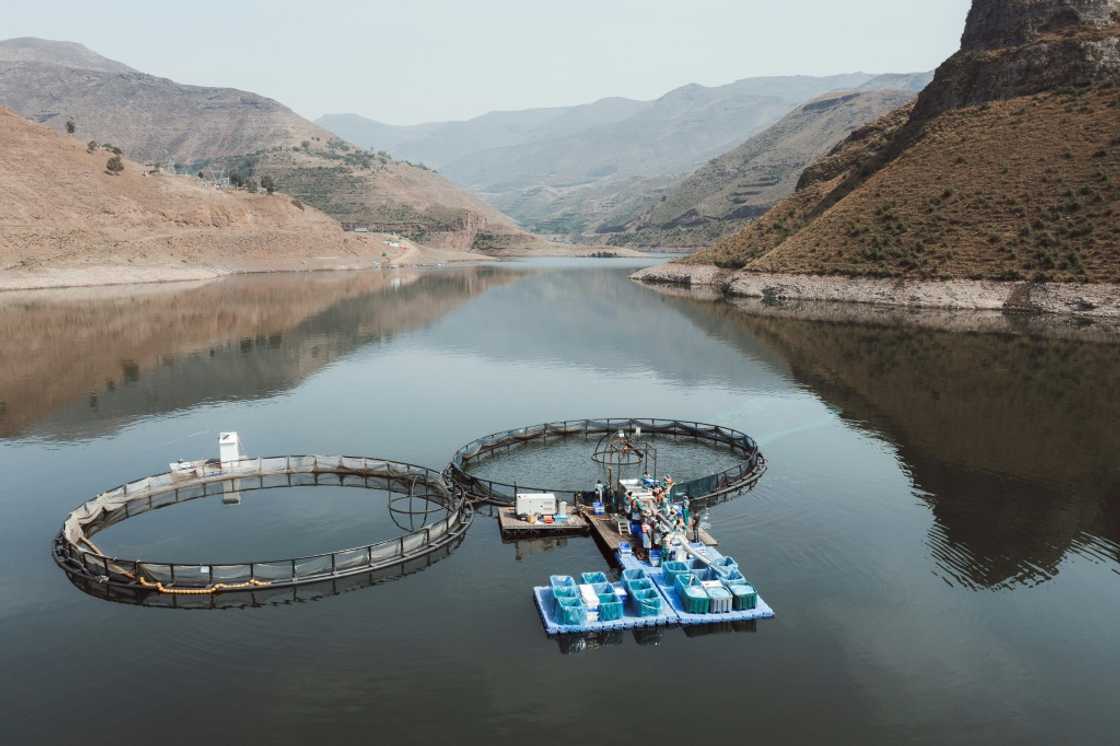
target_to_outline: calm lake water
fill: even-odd
[[[728,303],[665,295],[627,280],[637,261],[557,260],[419,273],[280,275],[203,284],[0,295],[0,543],[0,695],[5,743],[739,743],[762,737],[772,743],[1116,743],[1120,636],[1120,346],[1020,335],[966,334],[750,315]],[[107,602],[77,591],[50,560],[50,542],[70,508],[103,489],[166,468],[170,459],[216,455],[216,432],[237,429],[250,455],[306,453],[371,455],[442,467],[459,445],[491,431],[552,420],[604,416],[665,417],[726,424],[757,437],[771,465],[758,489],[712,510],[713,532],[755,581],[778,618],[737,629],[670,629],[595,639],[546,637],[528,590],[554,574],[607,568],[592,539],[502,544],[494,519],[480,514],[460,548],[419,574],[315,601],[224,611],[154,609]],[[203,501],[141,516],[97,537],[107,552],[161,560],[241,560],[334,549],[399,533],[380,495],[357,490],[309,488],[247,495],[237,508]]]

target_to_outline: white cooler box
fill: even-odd
[[[534,514],[549,515],[555,515],[557,510],[557,499],[554,493],[529,493],[525,494],[517,494],[515,502],[515,514],[520,515],[530,515]]]

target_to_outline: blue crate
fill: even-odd
[[[662,596],[655,588],[651,587],[643,590],[637,590],[629,594],[633,605],[639,616],[655,616],[661,614],[662,606]]]
[[[557,598],[555,610],[556,615],[562,624],[571,625],[576,625],[586,623],[587,619],[587,610],[579,599]]]
[[[647,579],[648,577],[646,570],[642,568],[631,568],[622,570],[622,578],[623,582],[643,579]]]
[[[552,575],[549,579],[550,586],[554,589],[558,587],[576,587],[576,582],[571,576],[561,575]]]
[[[612,590],[611,592],[603,594],[599,594],[599,621],[604,622],[609,622],[619,620],[623,618],[623,604]]]

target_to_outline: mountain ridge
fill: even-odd
[[[243,269],[278,267],[288,260],[295,266],[307,259],[309,249],[348,257],[351,262],[363,252],[372,259],[379,251],[370,243],[344,234],[337,222],[312,207],[300,205],[287,196],[218,191],[194,178],[157,173],[127,159],[120,159],[119,173],[108,170],[113,152],[87,145],[0,107],[0,193],[0,264],[8,274],[2,286],[15,279],[17,287],[26,284],[14,275],[61,269],[119,267],[129,270],[147,269],[159,276],[175,277],[183,271],[205,275],[204,267],[239,267]],[[118,278],[128,273],[115,270]],[[34,276],[28,282],[42,282]]]
[[[363,135],[359,130],[348,130],[345,135],[331,127],[343,118],[352,125],[367,124],[375,128],[401,133],[416,133],[410,137],[415,140],[436,133],[459,129],[470,129],[511,120],[515,131],[533,135],[538,139],[573,133],[579,129],[568,126],[550,127],[544,126],[569,117],[577,118],[593,111],[610,110],[617,113],[601,118],[589,117],[582,126],[594,126],[643,112],[661,102],[682,96],[690,91],[718,92],[759,86],[752,95],[762,95],[759,90],[780,88],[787,81],[823,79],[810,76],[767,76],[742,79],[718,86],[708,86],[692,83],[680,86],[652,99],[636,99],[619,96],[604,97],[588,103],[560,106],[494,110],[468,119],[428,122],[412,125],[392,125],[353,113],[331,113],[320,116],[314,122],[362,146],[380,149],[387,147],[372,134]],[[439,169],[456,159],[485,148],[474,146],[458,151],[453,158],[433,158],[431,152],[420,148],[402,150],[398,155],[405,158],[415,158]],[[853,73],[848,75],[828,76],[824,79],[836,79],[836,87],[856,87],[877,77],[866,73]],[[521,142],[506,139],[501,145],[515,145]]]
[[[974,0],[958,52],[944,62],[912,108],[899,110],[856,133],[804,173],[795,194],[777,205],[765,217],[682,262],[639,274],[639,279],[685,283],[702,276],[737,293],[897,304],[963,304],[967,307],[1040,308],[1031,298],[1038,292],[1064,299],[1044,309],[1075,313],[1115,314],[1120,306],[1120,61],[1120,0]]]
[[[499,211],[430,170],[363,151],[310,122],[276,100],[238,89],[188,85],[133,70],[74,43],[24,39],[0,41],[0,103],[60,132],[72,121],[79,137],[113,145],[139,161],[168,164],[196,173],[205,168],[249,178],[272,177],[280,189],[344,222],[377,231],[396,232],[432,246],[459,250],[542,251],[565,253],[572,249],[551,244],[520,229]]]
[[[395,155],[432,165],[457,183],[471,189],[529,229],[587,239],[605,218],[667,188],[672,181],[757,134],[809,99],[832,90],[881,85],[880,77],[866,72],[823,77],[789,76],[747,78],[720,86],[683,85],[649,101],[612,97],[581,105],[511,112],[493,112],[462,122],[424,124],[415,135],[371,121],[364,130],[358,115],[328,115],[317,122],[368,147],[380,148],[379,142],[396,144]],[[893,85],[920,85],[923,81],[921,73],[899,76]]]
[[[129,66],[102,56],[94,52],[84,45],[74,42],[41,39],[34,37],[17,37],[0,41],[0,62],[47,62],[68,67],[104,72],[126,73],[139,72]]]
[[[603,224],[597,229],[610,244],[692,248],[703,246],[766,212],[772,205],[793,192],[803,169],[849,134],[913,98],[911,91],[860,89],[824,94],[799,107],[778,122],[735,148],[705,164],[659,196],[650,198],[637,210],[622,211],[615,219],[620,222]]]

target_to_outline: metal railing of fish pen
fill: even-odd
[[[68,578],[75,588],[97,599],[120,604],[183,610],[227,610],[310,603],[392,582],[423,571],[451,555],[465,539],[465,532],[460,532],[454,539],[416,558],[402,561],[383,568],[335,577],[328,577],[302,584],[282,586],[269,586],[202,594],[169,594],[131,584],[127,585],[99,581],[86,575],[65,569]]]
[[[445,482],[441,474],[422,466],[365,457],[295,455],[203,463],[190,477],[168,472],[129,482],[102,493],[71,512],[55,540],[54,559],[68,573],[103,583],[182,594],[288,587],[381,570],[420,558],[454,542],[464,535],[474,514],[462,490]],[[437,522],[395,538],[319,554],[280,559],[226,563],[176,563],[125,559],[103,555],[90,540],[97,532],[136,515],[205,497],[285,487],[330,485],[378,490],[425,499],[442,505],[448,514]]]
[[[675,484],[671,492],[671,497],[688,496],[692,503],[705,504],[728,494],[752,488],[761,478],[766,469],[766,461],[754,439],[742,432],[723,426],[690,421],[650,418],[607,418],[556,421],[493,433],[466,444],[455,453],[445,472],[447,479],[457,485],[470,499],[505,505],[512,505],[517,494],[538,492],[564,494],[572,492],[570,487],[544,487],[486,479],[470,474],[469,467],[473,461],[534,442],[545,442],[551,437],[564,438],[581,436],[586,438],[639,428],[644,434],[704,440],[726,446],[743,458],[742,462],[718,473]]]

